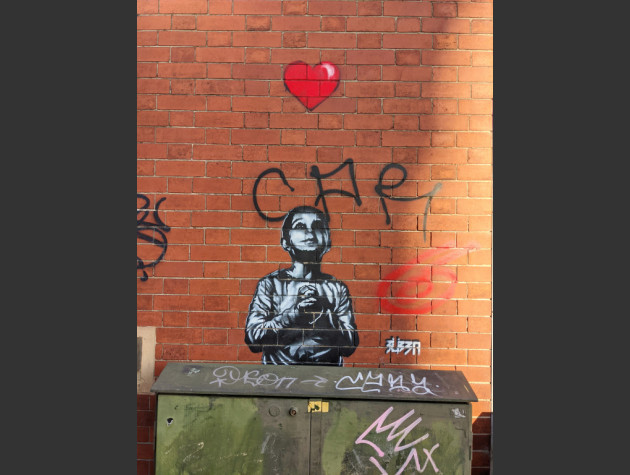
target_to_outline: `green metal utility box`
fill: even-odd
[[[448,475],[467,475],[471,473],[472,443],[471,402],[478,400],[462,372],[398,369],[314,366],[290,366],[169,363],[151,388],[157,395],[156,436],[156,475],[176,474],[249,475],[342,475],[434,473]]]

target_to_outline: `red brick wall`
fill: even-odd
[[[264,275],[291,262],[280,246],[280,222],[264,220],[255,209],[253,190],[257,177],[270,168],[281,169],[294,192],[273,173],[260,180],[256,199],[263,215],[279,216],[298,204],[314,205],[319,189],[310,172],[315,164],[324,175],[351,158],[356,182],[351,181],[347,167],[324,181],[326,189],[341,189],[353,194],[356,183],[360,200],[338,194],[326,195],[333,245],[321,268],[349,285],[361,343],[346,365],[461,370],[479,397],[474,409],[473,474],[490,473],[491,364],[492,102],[493,5],[491,1],[368,1],[138,0],[138,107],[137,190],[148,201],[145,223],[157,223],[153,211],[159,202],[157,217],[168,227],[148,230],[158,243],[168,241],[165,254],[157,243],[138,240],[138,254],[145,267],[138,270],[138,326],[156,327],[155,377],[169,361],[260,362],[260,354],[253,354],[244,342],[244,323],[256,283]],[[335,93],[310,112],[284,86],[283,73],[289,63],[300,60],[313,66],[325,60],[339,67],[341,79]],[[152,459],[151,399],[138,395],[138,473],[151,473]],[[401,186],[383,190],[396,197],[418,198],[440,184],[423,221],[427,197],[410,201],[381,200],[375,188],[383,168],[393,163],[403,167],[408,176]],[[393,336],[421,341],[421,355],[392,354],[385,351],[386,340]],[[401,170],[388,170],[381,184],[395,186],[402,177]],[[392,221],[387,225],[383,202]]]
[[[154,446],[155,434],[154,430],[156,406],[156,398],[154,394],[137,394],[137,475],[149,475],[155,473],[155,450]]]

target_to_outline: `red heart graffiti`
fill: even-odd
[[[284,72],[284,82],[287,89],[292,94],[310,111],[311,111],[331,95],[337,88],[339,84],[340,72],[337,66],[329,62],[323,62],[313,67],[301,61],[297,61],[288,65]]]

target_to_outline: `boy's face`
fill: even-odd
[[[320,251],[315,253],[321,259],[322,251],[327,250],[328,244],[328,232],[325,224],[316,214],[308,213],[297,213],[293,218],[289,234],[289,238],[288,247],[298,252],[298,254],[305,252],[311,253],[315,251]]]

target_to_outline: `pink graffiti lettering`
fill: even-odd
[[[451,244],[446,248],[433,249],[423,253],[415,260],[393,271],[384,277],[384,281],[379,284],[377,292],[381,305],[381,312],[395,314],[427,314],[445,302],[454,295],[457,278],[453,270],[440,267],[452,261],[472,250],[480,248],[479,244],[471,244],[463,248],[453,249]],[[441,281],[445,280],[450,284],[440,295],[433,295],[433,283],[436,279]],[[404,281],[394,293],[392,283]],[[418,299],[429,298],[428,302],[418,303]],[[387,296],[391,292],[391,297]]]
[[[399,437],[394,448],[394,453],[410,448],[428,438],[430,433],[425,434],[419,438],[405,445],[401,445],[406,436],[422,421],[422,417],[416,418],[410,425],[398,432],[394,432],[413,414],[415,410],[411,410],[397,420],[387,425],[383,425],[388,415],[394,410],[391,405],[387,410],[368,427],[355,441],[355,445],[360,444],[367,444],[374,448],[380,458],[386,455],[382,449],[372,442],[364,438],[374,429],[377,434],[390,430],[386,440],[389,442]],[[414,461],[416,469],[422,473],[430,462],[436,474],[439,470],[432,458],[432,454],[435,449],[439,447],[439,442],[428,451],[423,448],[426,458],[425,465],[421,466],[416,448],[412,448],[405,462],[395,475],[400,475],[411,461]],[[370,457],[370,461],[380,470],[381,474],[387,474],[376,458]]]

